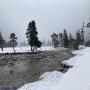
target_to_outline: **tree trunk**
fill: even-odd
[[[33,51],[33,47],[31,45],[31,51]]]
[[[3,47],[1,48],[2,50],[3,52]]]
[[[14,50],[14,42],[13,44],[13,52]]]
[[[3,52],[3,46],[1,44],[1,49]]]

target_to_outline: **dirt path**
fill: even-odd
[[[15,54],[7,55],[0,55],[0,88],[3,87],[16,87],[18,88],[27,83],[33,82],[39,79],[40,76],[44,73],[49,71],[60,70],[64,67],[61,66],[62,61],[65,60],[66,60],[73,56],[71,53],[71,50],[67,49],[69,50],[56,50],[52,51],[38,52],[33,54],[29,53],[25,54],[17,54],[13,55]]]

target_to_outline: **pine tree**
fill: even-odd
[[[62,47],[64,46],[63,43],[64,45],[63,40],[63,34],[61,33],[59,33],[59,46]]]
[[[15,33],[11,33],[10,36],[10,40],[11,38],[10,42],[12,45],[14,51],[14,48],[17,44],[17,40],[16,42],[17,38]]]
[[[38,34],[35,21],[31,21],[28,26],[26,34],[26,36],[28,40],[28,42],[31,47],[31,51],[33,51],[35,48],[40,47],[41,47],[42,43],[43,42],[39,41],[37,34],[38,36]]]
[[[64,41],[64,47],[68,47],[69,43],[68,35],[67,34],[66,29],[64,29],[64,36],[63,34],[64,38],[63,37]]]
[[[54,33],[51,35],[52,41],[53,43],[55,48],[58,47],[59,42],[58,41],[58,34]]]
[[[79,48],[80,43],[81,45],[81,36],[79,31],[77,31],[76,36],[76,40],[74,45],[74,49],[78,50]]]
[[[77,31],[76,36],[76,41],[79,46],[81,43],[81,37],[80,32]]]
[[[84,31],[82,29],[81,34],[81,45],[84,45],[84,40],[85,42],[84,37]]]
[[[71,33],[69,35],[69,45],[72,46],[74,40]]]
[[[69,42],[72,42],[72,34],[70,32],[69,36],[69,40],[70,38]]]
[[[2,34],[1,33],[0,31],[0,47],[3,52],[3,45],[5,41],[3,38]]]

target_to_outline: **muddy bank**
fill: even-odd
[[[0,55],[0,88],[3,87],[16,87],[18,88],[27,83],[33,82],[38,80],[41,75],[46,72],[51,71],[57,70],[61,71],[63,68],[61,64],[63,60],[66,60],[73,56],[70,49],[66,50],[62,50],[48,51],[34,53],[30,53],[14,54],[10,54]]]

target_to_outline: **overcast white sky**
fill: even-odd
[[[17,34],[18,38],[18,40],[22,41],[26,39],[25,34],[29,21],[34,20],[36,21],[37,29],[39,31],[39,35],[40,39],[49,39],[51,34],[54,32],[59,33],[57,32],[62,32],[64,28],[66,28],[68,32],[74,32],[80,27],[81,27],[83,21],[87,22],[90,16],[90,0],[0,0],[0,29],[7,39],[8,36],[9,38],[9,34],[13,32],[15,32]]]

